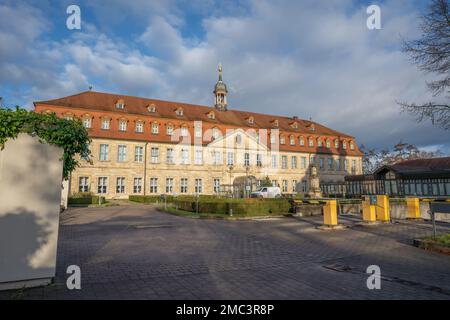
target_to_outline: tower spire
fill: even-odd
[[[227,88],[225,84],[222,79],[222,67],[221,63],[219,63],[218,68],[218,81],[216,84],[214,88],[215,102],[215,108],[221,111],[226,111],[227,109]]]

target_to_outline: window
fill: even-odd
[[[230,166],[234,165],[234,153],[232,152],[227,152],[227,165]]]
[[[195,127],[195,138],[201,138],[202,136],[202,128],[200,124],[196,124]]]
[[[209,119],[213,119],[214,121],[215,117],[215,113],[212,111],[208,113],[208,117]]]
[[[272,186],[275,187],[279,186],[277,180],[271,180]]]
[[[110,120],[108,119],[102,119],[101,128],[101,129],[105,130],[109,130],[110,126]]]
[[[123,162],[126,161],[126,145],[118,145],[118,160],[119,162]]]
[[[166,130],[167,135],[172,136],[173,134],[173,130],[174,128],[172,124],[168,124]]]
[[[297,185],[297,180],[292,180],[292,193],[296,193],[297,189],[296,187]]]
[[[157,193],[157,180],[159,179],[155,178],[151,178],[150,181],[150,193]]]
[[[353,142],[350,142],[350,149],[353,150],[354,150],[354,146]]]
[[[188,135],[188,128],[186,126],[182,126],[184,127],[181,127],[181,136],[183,137],[187,137]]]
[[[309,138],[308,144],[309,142],[309,147],[313,147],[314,145],[314,140],[311,138]]]
[[[183,116],[183,109],[181,108],[177,108],[176,111],[176,115],[179,116]]]
[[[147,108],[148,112],[151,113],[155,113],[156,111],[156,106],[154,104],[150,104]]]
[[[256,164],[258,167],[262,167],[262,160],[263,162],[262,158],[262,154],[257,154],[256,157]]]
[[[152,134],[158,134],[159,132],[159,126],[157,122],[153,122],[152,125],[151,130]]]
[[[220,134],[219,130],[217,128],[213,128],[212,131],[212,136],[214,140],[218,138],[219,138]]]
[[[127,127],[127,122],[124,120],[120,120],[119,123],[119,131],[126,131]]]
[[[135,146],[135,154],[134,161],[138,162],[142,162],[143,160],[143,147],[141,146]]]
[[[87,117],[83,119],[83,126],[86,128],[91,128],[92,123],[92,119],[91,118],[87,118]]]
[[[244,166],[250,166],[250,154],[246,152],[245,154],[244,152]]]
[[[331,170],[329,171],[333,170],[333,160],[332,158],[328,158],[328,170]]]
[[[187,193],[188,189],[188,179],[186,178],[181,178],[180,189],[180,193]]]
[[[174,162],[174,152],[173,148],[167,148],[166,155],[166,163],[171,164],[175,163]]]
[[[346,158],[344,161],[344,171],[348,171],[348,161]]]
[[[275,144],[276,142],[276,137],[274,133],[270,133],[270,142],[271,144]]]
[[[89,192],[89,178],[87,177],[79,177],[79,192]]]
[[[254,119],[252,116],[248,118],[248,122],[249,124],[253,124],[254,123]]]
[[[339,147],[339,143],[338,139],[335,139],[334,142],[334,146],[337,150]]]
[[[67,120],[73,120],[73,115],[71,114],[67,114],[63,117]]]
[[[138,133],[143,133],[143,122],[141,121],[140,121],[136,122],[135,132],[136,131]]]
[[[195,152],[195,160],[194,160],[196,165],[201,165],[203,162],[203,151],[200,149],[196,149]]]
[[[320,169],[324,169],[324,160],[325,159],[321,158],[319,160],[319,167]]]
[[[305,144],[304,138],[302,135],[299,140],[300,146],[304,146]]]
[[[336,159],[336,171],[340,171],[341,169],[341,160],[340,159]]]
[[[301,167],[302,169],[306,169],[307,165],[306,159],[307,161],[306,157],[301,157]]]
[[[279,121],[278,120],[274,120],[273,122],[273,126],[276,127],[280,126],[279,125]]]
[[[172,193],[173,191],[173,178],[166,178],[166,193]]]
[[[284,145],[285,143],[285,137],[284,136],[280,136],[280,144]]]
[[[107,144],[100,144],[100,148],[99,159],[101,161],[108,161],[108,153],[109,145]]]
[[[352,174],[356,174],[356,160],[352,160],[351,165],[351,170]]]
[[[125,191],[125,177],[117,177],[116,189],[116,193],[124,193]]]
[[[152,147],[151,150],[151,163],[158,163],[159,159],[159,148],[156,147]]]
[[[322,139],[319,138],[318,141],[318,147],[322,147],[323,143],[322,145]]]
[[[213,164],[216,165],[220,165],[221,163],[221,152],[219,151],[213,151],[212,154],[213,160]]]
[[[326,146],[327,148],[331,148],[331,143],[329,139],[327,139],[326,142]]]
[[[346,141],[343,141],[342,144],[343,149],[347,149],[347,145]]]
[[[133,193],[141,193],[142,191],[142,178],[134,178],[133,191]]]
[[[297,169],[297,156],[291,156],[291,169]]]
[[[242,142],[242,136],[239,134],[237,134],[236,137],[236,144],[240,145]]]
[[[282,180],[282,192],[287,192],[288,190],[288,181],[286,180]]]
[[[274,169],[277,168],[277,157],[276,155],[272,155],[271,160],[272,169],[273,167]]]
[[[107,193],[107,177],[99,177],[98,180],[98,192],[99,194],[103,194]]]
[[[290,145],[295,145],[295,137],[291,135],[290,138]]]
[[[124,109],[125,105],[123,101],[121,100],[119,100],[116,104],[116,108],[119,109]]]
[[[202,179],[195,179],[195,193],[202,193]]]
[[[307,192],[307,181],[305,180],[303,181],[302,182],[302,191],[303,193]]]
[[[189,162],[189,151],[186,149],[181,149],[181,164],[188,164]]]
[[[219,193],[220,191],[220,179],[216,178],[215,180],[214,178],[214,191],[215,193]]]
[[[282,165],[282,169],[287,169],[287,156],[285,155],[284,154],[281,158]]]
[[[311,156],[310,161],[313,165],[314,164],[316,163],[316,157],[315,156]]]

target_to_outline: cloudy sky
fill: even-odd
[[[229,88],[229,108],[300,117],[313,120],[357,137],[358,142],[373,147],[389,147],[401,139],[429,150],[438,148],[450,155],[450,133],[426,123],[418,124],[409,116],[401,113],[396,101],[425,102],[431,98],[424,82],[431,77],[420,72],[400,50],[402,39],[413,39],[419,37],[418,18],[427,1],[397,0],[377,1],[327,0],[278,1],[274,0],[233,1],[193,0],[173,1],[169,0],[49,1],[0,0],[0,93],[6,106],[20,105],[32,109],[32,101],[54,98],[85,91],[92,83],[94,90],[209,105],[213,103],[212,88],[217,79],[217,63],[222,62],[225,80]],[[66,26],[66,9],[69,4],[78,4],[81,10],[81,30],[68,30]],[[381,6],[382,30],[368,30],[366,9],[371,3]]]

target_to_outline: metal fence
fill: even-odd
[[[439,179],[409,179],[401,180],[397,179],[369,180],[362,180],[348,181],[336,183],[323,183],[320,185],[322,192],[325,196],[342,197],[358,197],[362,195],[370,195],[385,194],[391,196],[409,196],[450,196],[450,178],[441,178]]]

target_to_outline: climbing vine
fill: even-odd
[[[79,164],[75,157],[78,153],[84,159],[89,159],[90,152],[89,145],[91,141],[86,130],[83,126],[80,120],[70,120],[59,118],[53,113],[43,114],[32,112],[16,106],[16,110],[0,108],[0,147],[3,151],[7,139],[16,139],[19,133],[26,133],[33,136],[37,136],[42,144],[44,142],[60,147],[64,150],[63,159],[63,176],[66,180],[69,175]]]

